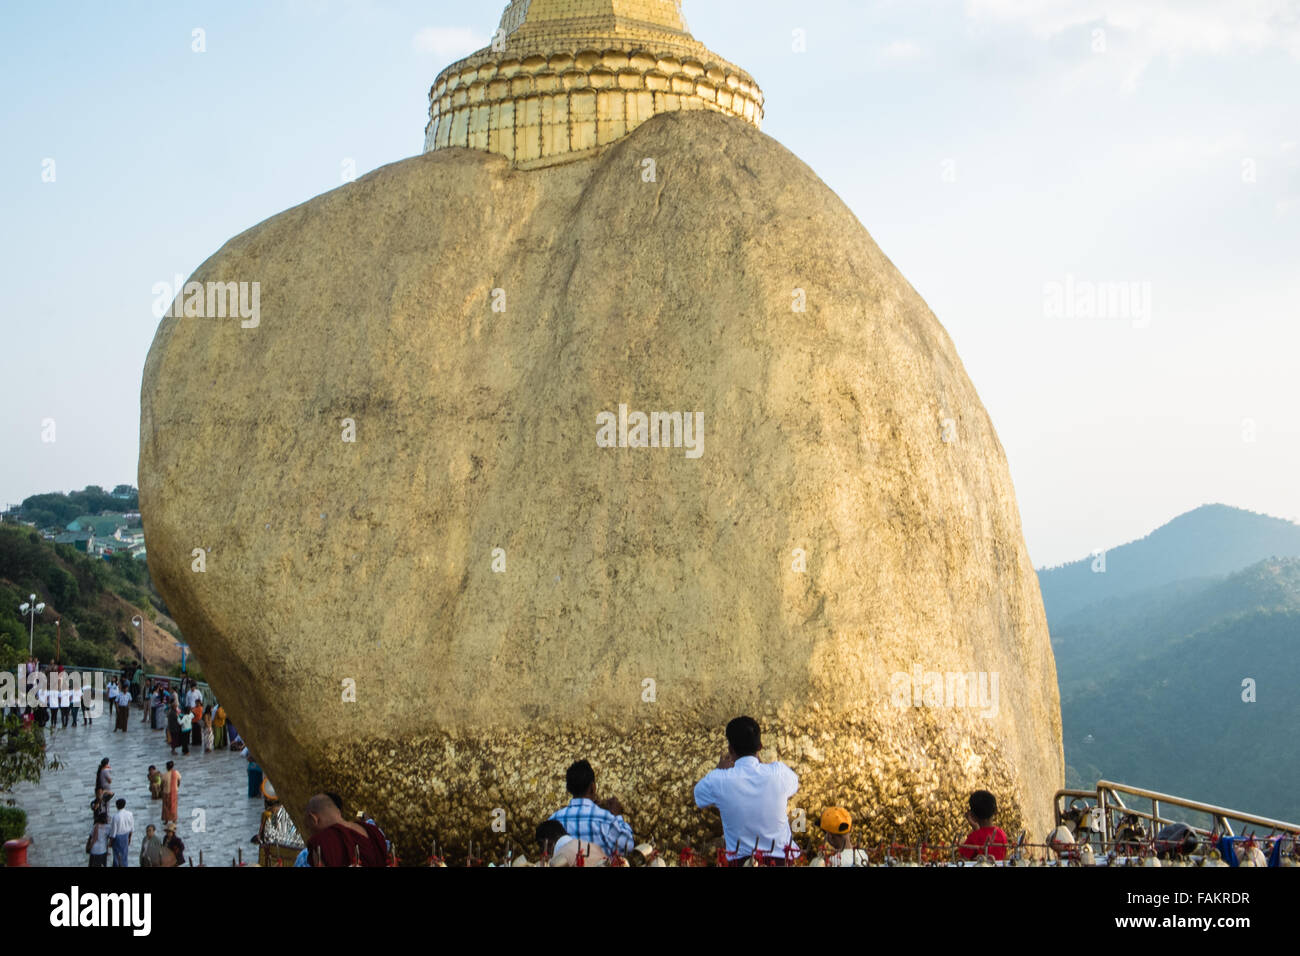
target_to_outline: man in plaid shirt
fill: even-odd
[[[566,774],[566,788],[573,798],[568,805],[555,813],[550,819],[560,822],[568,836],[600,846],[606,854],[630,852],[634,847],[633,830],[623,817],[625,811],[617,798],[599,799],[596,792],[594,771],[586,759],[572,763]]]

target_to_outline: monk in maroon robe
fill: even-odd
[[[326,794],[315,794],[308,803],[305,816],[305,828],[310,835],[306,842],[309,866],[344,867],[356,865],[359,857],[361,867],[384,867],[388,865],[387,841],[378,827],[372,823],[359,823],[345,819],[337,805]]]

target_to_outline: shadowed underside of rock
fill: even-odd
[[[939,323],[840,200],[786,149],[742,121],[706,112],[660,115],[589,160],[524,173],[493,155],[452,148],[396,163],[264,222],[227,243],[192,279],[261,283],[259,326],[218,318],[164,318],[145,367],[139,485],[152,574],[217,692],[295,814],[314,789],[336,790],[374,813],[407,857],[486,836],[497,807],[520,842],[563,800],[563,770],[573,758],[590,757],[602,791],[621,796],[636,832],[676,844],[718,832],[715,819],[692,808],[691,785],[717,761],[726,719],[749,712],[763,723],[768,754],[789,761],[803,781],[794,803],[812,817],[834,802],[862,816],[863,838],[946,838],[961,827],[967,793],[984,786],[999,794],[1004,828],[1046,830],[1063,769],[1056,678],[1038,586],[1024,546],[1008,468],[990,422]],[[703,450],[597,447],[597,414],[629,409],[703,413]],[[912,670],[997,674],[997,708],[897,706],[890,680]],[[206,548],[204,572],[192,571],[194,548]]]

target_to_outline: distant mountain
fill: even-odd
[[[1221,577],[1265,559],[1300,556],[1300,524],[1220,504],[1210,504],[1180,515],[1143,538],[1106,551],[1104,572],[1093,571],[1093,556],[1058,567],[1039,570],[1038,575],[1049,624],[1053,631],[1069,617],[1089,605],[1191,580]]]
[[[1102,777],[1290,821],[1300,821],[1300,794],[1294,769],[1300,760],[1300,640],[1300,558],[1266,559],[1228,576],[1188,578],[1113,597],[1063,615],[1051,631],[1062,695],[1063,732],[1070,785],[1091,786]],[[1254,702],[1243,701],[1245,679],[1254,681]],[[1151,569],[1150,578],[1159,580],[1159,569]],[[1187,562],[1200,571],[1205,563]]]

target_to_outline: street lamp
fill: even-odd
[[[139,687],[141,688],[141,695],[145,713],[143,720],[147,720],[150,709],[147,699],[148,682],[145,664],[143,637],[143,621],[140,615],[132,616],[131,623],[140,633],[140,658],[141,662]]]
[[[142,626],[143,622],[141,616],[137,615],[132,617],[131,622],[139,631],[140,643],[140,650],[141,668],[144,669],[143,627]]]
[[[60,642],[61,630],[61,618],[56,619],[56,652],[55,661],[56,665],[61,664],[61,646]]]
[[[29,628],[29,657],[34,656],[34,617],[43,613],[46,605],[42,602],[38,604],[34,593],[29,596],[29,602],[24,602],[19,609],[21,614],[29,616],[30,623]]]

